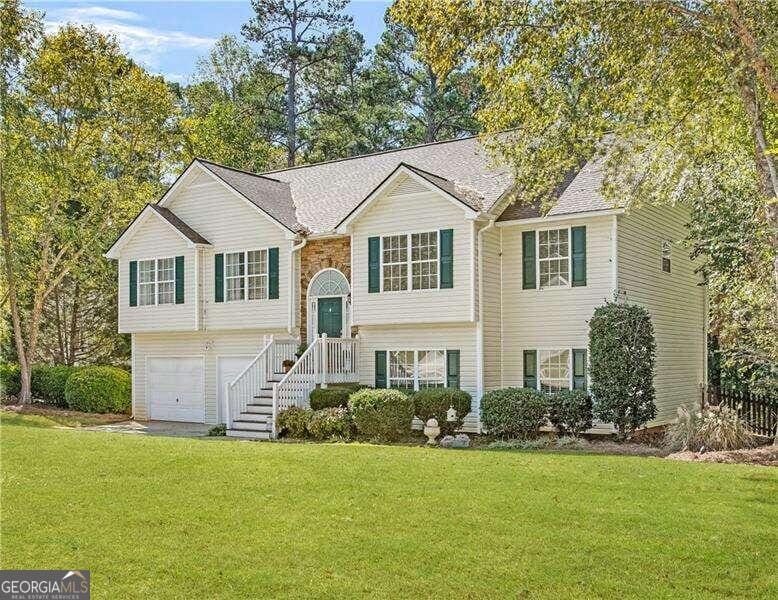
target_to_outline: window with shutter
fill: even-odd
[[[536,236],[535,231],[524,231],[522,234],[522,289],[536,289]]]
[[[524,350],[523,355],[523,387],[537,389],[537,351],[533,350]]]

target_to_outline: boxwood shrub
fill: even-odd
[[[396,441],[408,434],[413,416],[413,403],[411,397],[401,391],[390,389],[364,389],[353,394],[349,399],[348,407],[353,419],[358,434],[366,438],[387,441]]]
[[[453,388],[427,388],[419,391],[412,396],[414,411],[415,416],[425,423],[431,418],[435,418],[439,424],[442,434],[450,435],[462,427],[465,416],[471,411],[471,395],[461,390]],[[456,419],[452,421],[447,421],[448,411],[452,406],[456,412]]]
[[[482,397],[482,421],[489,433],[505,437],[527,438],[536,436],[540,427],[545,423],[548,410],[548,400],[547,396],[531,388],[505,388],[488,392]]]
[[[69,377],[65,386],[65,398],[69,408],[85,412],[106,413],[110,412],[119,413],[129,413],[131,409],[131,379],[129,373],[119,368],[107,366],[92,366],[80,368]]]
[[[318,410],[313,412],[307,426],[308,432],[313,439],[318,440],[338,439],[347,440],[351,438],[352,428],[352,422],[351,417],[347,409],[343,407],[331,407]]]
[[[561,390],[549,396],[549,420],[557,429],[560,434],[567,434],[576,436],[592,427],[593,405],[591,397],[582,390]]]
[[[310,393],[309,400],[311,409],[316,410],[335,407],[346,407],[347,405],[349,396],[360,389],[365,387],[358,384],[347,384],[349,385],[336,386],[325,388],[319,388],[315,389]]]
[[[19,395],[21,388],[21,383],[20,368],[18,364],[8,363],[0,363],[0,396],[6,398],[15,397]]]
[[[31,375],[31,391],[34,398],[40,399],[47,403],[60,407],[67,407],[67,403],[65,397],[65,389],[67,381],[72,374],[77,371],[78,367],[63,365],[45,365],[34,365]]]
[[[279,413],[277,421],[278,431],[280,435],[289,437],[302,439],[308,436],[308,425],[313,415],[313,411],[298,407],[291,407]]]

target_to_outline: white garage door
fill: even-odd
[[[204,362],[203,357],[148,357],[147,362],[147,398],[149,409],[149,419],[156,420],[194,422],[202,423],[205,419]]]
[[[225,422],[224,407],[225,386],[234,380],[248,365],[255,357],[249,354],[244,356],[218,356],[218,383],[217,390],[219,422]]]

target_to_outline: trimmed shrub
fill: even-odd
[[[549,420],[557,429],[560,434],[567,434],[576,436],[592,427],[593,403],[589,395],[581,390],[561,390],[549,396]]]
[[[358,433],[366,438],[390,441],[396,441],[408,434],[413,416],[413,403],[411,398],[406,394],[398,390],[388,389],[365,389],[355,393],[350,397],[348,406]]]
[[[0,396],[5,397],[16,397],[20,393],[21,387],[21,381],[20,368],[18,364],[6,363],[0,363]]]
[[[351,417],[346,408],[340,407],[331,407],[314,411],[307,426],[308,432],[312,438],[316,440],[339,439],[346,440],[350,439],[352,430],[352,422]]]
[[[222,423],[210,428],[207,435],[210,437],[215,437],[226,436],[226,424]]]
[[[488,392],[482,397],[482,421],[489,433],[501,436],[527,438],[536,436],[540,427],[545,423],[548,410],[548,400],[547,396],[531,388],[505,388]]]
[[[294,438],[301,439],[307,437],[308,433],[307,427],[313,415],[313,411],[298,407],[291,407],[279,413],[277,422],[279,434]]]
[[[31,375],[31,391],[34,398],[38,398],[49,404],[60,407],[67,407],[67,403],[65,397],[65,388],[67,381],[72,374],[78,370],[78,367],[63,365],[37,365],[33,367]]]
[[[711,406],[700,412],[693,412],[681,405],[678,409],[678,419],[666,429],[665,444],[668,449],[675,451],[687,450],[696,452],[701,451],[730,450],[752,447],[757,443],[757,437],[748,427],[746,422],[738,416],[736,411],[725,406]]]
[[[119,368],[108,366],[92,366],[78,369],[69,377],[65,386],[65,398],[69,408],[85,412],[102,413],[129,413],[131,409],[131,378],[129,373]]]
[[[316,410],[320,410],[325,408],[342,407],[347,407],[349,396],[360,389],[365,387],[358,384],[347,384],[349,385],[336,386],[325,388],[317,388],[310,392],[309,400],[311,409]]]
[[[653,383],[656,348],[650,313],[644,308],[636,305],[608,302],[604,305],[596,308],[589,324],[589,336],[591,393],[594,399],[594,416],[605,422],[611,422],[616,426],[618,439],[623,440],[656,415],[655,390]]]
[[[438,422],[443,435],[451,435],[462,427],[465,417],[471,411],[471,395],[461,390],[453,388],[427,388],[419,391],[412,396],[414,412],[415,416],[424,423],[431,418],[435,418]],[[456,412],[456,419],[452,421],[447,420],[448,409],[453,407]]]

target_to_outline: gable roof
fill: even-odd
[[[429,181],[438,187],[445,181],[457,188],[462,195],[466,189],[469,203],[478,197],[480,205],[474,210],[490,210],[512,183],[513,177],[506,168],[494,165],[485,147],[474,137],[438,142],[269,172],[264,175],[290,184],[298,221],[307,229],[317,233],[331,231],[386,179],[402,163],[413,166],[416,170],[424,172],[427,179],[432,173],[435,181]]]
[[[265,213],[292,232],[298,232],[302,230],[296,216],[289,184],[272,178],[224,166],[203,159],[197,158],[197,162]]]
[[[459,188],[454,182],[406,163],[401,164],[427,181],[436,187],[447,193],[475,211],[481,210],[482,206],[481,197],[475,193],[468,194],[466,190]]]
[[[210,242],[184,222],[184,221],[167,208],[147,203],[133,220],[118,237],[105,253],[106,258],[118,258],[121,247],[130,240],[139,226],[143,222],[152,215],[158,218],[170,227],[192,247],[199,245],[210,245]]]

